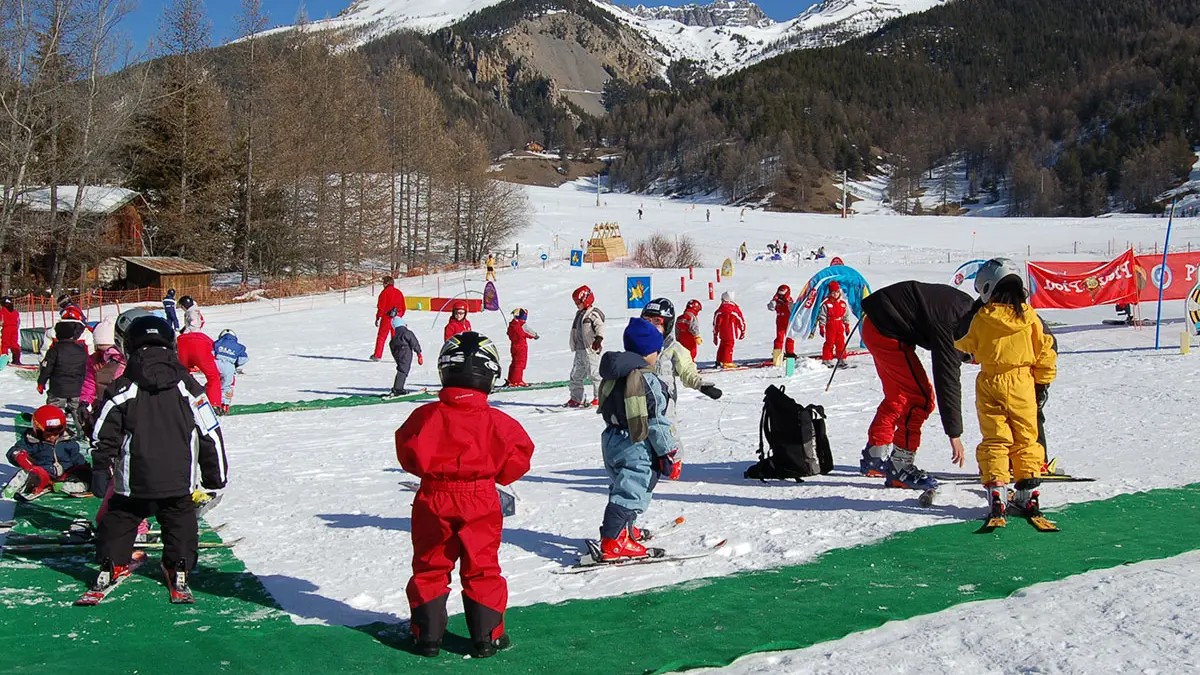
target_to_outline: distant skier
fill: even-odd
[[[655,371],[664,384],[668,396],[667,411],[668,417],[674,425],[678,392],[677,379],[682,382],[684,387],[698,391],[714,399],[719,399],[722,394],[713,384],[703,379],[687,349],[677,341],[674,334],[675,320],[675,309],[673,304],[668,298],[654,298],[642,309],[641,318],[646,319],[662,331],[664,342],[655,366]]]
[[[248,363],[248,353],[244,345],[239,342],[236,333],[226,328],[220,334],[213,347],[216,365],[219,373],[222,393],[221,399],[213,405],[219,407],[222,414],[228,413],[234,394],[234,387],[238,371]]]
[[[471,331],[472,327],[468,317],[468,303],[464,300],[455,300],[451,306],[451,317],[444,329],[444,342],[447,341],[456,334]]]
[[[502,537],[503,518],[496,485],[509,485],[528,472],[534,444],[518,421],[488,404],[488,396],[501,372],[497,347],[487,338],[472,331],[455,335],[442,346],[437,362],[442,388],[437,401],[416,408],[395,434],[396,455],[403,469],[422,480],[411,509],[412,575],[406,590],[411,610],[411,630],[417,655],[437,657],[447,624],[447,601],[454,564],[459,561],[464,613],[472,642],[471,657],[484,659],[511,645],[503,623],[509,593],[497,559]]]
[[[706,209],[706,222],[711,222],[711,211],[710,209]]]
[[[384,276],[382,280],[383,287],[377,299],[377,310],[375,320],[377,331],[375,349],[370,360],[375,361],[380,361],[385,347],[392,334],[391,323],[390,319],[395,316],[404,316],[406,311],[406,305],[403,293],[395,287],[393,276]]]
[[[497,281],[496,268],[496,258],[494,253],[489,253],[486,259],[485,265],[486,269],[485,277],[485,281]]]
[[[647,557],[649,553],[641,541],[648,537],[635,524],[637,517],[648,508],[654,488],[660,477],[676,481],[681,476],[682,462],[677,457],[678,443],[673,434],[667,411],[669,397],[664,383],[654,372],[662,347],[662,335],[657,328],[643,318],[631,318],[623,336],[625,351],[605,353],[601,366],[603,380],[599,405],[606,427],[600,436],[605,467],[609,480],[609,497],[600,529],[600,561],[606,562]]]
[[[511,361],[507,381],[507,387],[529,387],[523,378],[528,359],[528,339],[538,340],[540,336],[526,325],[528,318],[528,311],[522,307],[513,311],[507,332],[510,343],[510,351]]]
[[[639,221],[643,219],[643,210],[642,208],[638,208],[637,212]]]
[[[818,314],[818,326],[824,341],[822,352],[822,361],[824,365],[832,367],[841,363],[845,358],[846,340],[851,330],[850,319],[854,316],[842,292],[840,284],[836,281],[831,281],[828,285],[828,294],[821,304]]]
[[[879,289],[863,299],[861,330],[863,341],[872,356],[882,384],[884,399],[879,405],[868,432],[868,442],[862,453],[859,471],[868,476],[884,475],[886,486],[923,490],[937,489],[936,479],[917,468],[912,462],[921,442],[922,426],[934,410],[936,396],[943,428],[950,441],[953,461],[961,466],[963,461],[960,370],[965,355],[953,346],[958,325],[971,309],[972,297],[947,285],[905,281]],[[929,378],[915,351],[917,346],[930,350],[935,384],[931,387]]]
[[[739,256],[741,261],[745,261],[748,254],[748,249],[747,244],[744,240],[739,248]]]
[[[789,286],[785,284],[779,286],[776,293],[768,304],[767,309],[776,313],[775,330],[772,359],[775,366],[782,365],[785,356],[794,357],[795,353],[794,339],[787,335],[794,305]]]
[[[718,344],[717,363],[721,368],[734,368],[734,346],[736,341],[745,338],[746,328],[745,320],[741,310],[734,301],[734,291],[725,291],[721,297],[721,304],[714,314],[713,330],[714,334],[714,342]]]
[[[13,299],[8,296],[0,297],[0,354],[11,354],[11,364],[21,365],[21,350],[19,333],[20,319],[20,313],[16,311]]]
[[[389,345],[397,370],[390,392],[381,398],[388,399],[408,394],[406,383],[411,367],[414,353],[420,366],[424,364],[421,346],[415,334],[407,328],[406,319],[398,316],[391,319],[391,324],[394,332]]]
[[[990,518],[1003,517],[1010,506],[1020,515],[1041,516],[1038,487],[1046,454],[1038,441],[1038,387],[1047,388],[1056,376],[1056,358],[1052,337],[1044,332],[1038,315],[1027,302],[1023,270],[1005,258],[995,258],[984,264],[977,273],[974,285],[983,304],[971,320],[966,334],[954,343],[956,348],[973,356],[981,367],[976,384],[976,405],[982,440],[977,449],[977,459],[983,484],[988,490]],[[1015,490],[1010,503],[1006,493],[1010,478],[1015,479]]]
[[[65,412],[56,406],[46,405],[34,410],[32,417],[32,427],[19,434],[17,441],[7,453],[8,462],[20,469],[7,484],[3,492],[4,498],[11,499],[19,495],[26,500],[32,500],[53,489],[66,494],[83,494],[89,490],[91,468],[83,455],[79,444],[67,426]]]
[[[177,360],[190,370],[198,370],[204,375],[206,395],[215,412],[222,415],[224,411],[221,406],[222,396],[221,376],[215,359],[214,348],[214,341],[199,328],[203,325],[203,317],[197,318],[189,311],[185,316],[185,323],[183,331],[173,342],[172,346],[177,352]],[[188,296],[184,296],[179,304],[183,305]]]
[[[172,329],[178,332],[180,328],[177,312],[176,291],[174,288],[168,290],[167,295],[162,299],[162,304],[166,318]]]
[[[569,345],[574,355],[570,378],[570,398],[566,405],[573,408],[593,406],[599,404],[599,388],[600,384],[599,365],[605,327],[605,315],[600,309],[594,306],[594,295],[587,285],[577,288],[571,295],[577,309],[570,332]],[[585,382],[590,379],[592,384],[593,397],[590,401],[585,398]]]
[[[698,300],[692,299],[687,304],[685,310],[676,321],[676,338],[681,345],[688,350],[694,362],[697,358],[698,348],[702,343],[700,324],[698,316],[702,309],[702,305]]]
[[[88,348],[81,338],[84,331],[84,323],[74,320],[63,320],[56,323],[54,328],[55,340],[48,350],[40,365],[37,386],[38,393],[47,395],[46,403],[62,409],[74,422],[77,429],[82,428],[86,419],[79,415],[80,398],[87,370]]]

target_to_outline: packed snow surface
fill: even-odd
[[[530,474],[516,484],[518,514],[506,520],[501,559],[514,605],[608,596],[733,573],[801,563],[831,549],[877,541],[897,531],[980,517],[986,502],[978,486],[948,484],[933,508],[920,509],[912,492],[883,488],[881,480],[858,477],[854,470],[881,392],[869,356],[859,357],[823,392],[830,371],[805,358],[790,379],[772,368],[707,375],[725,394],[718,402],[686,389],[680,395],[678,428],[685,464],[681,481],[661,483],[641,524],[652,528],[682,516],[687,523],[663,545],[684,552],[715,538],[729,539],[728,553],[699,563],[663,564],[574,575],[552,573],[577,559],[583,538],[596,537],[607,491],[599,445],[602,424],[593,411],[564,411],[567,389],[496,393],[492,402],[524,424],[537,446]],[[574,287],[588,283],[608,317],[607,348],[616,348],[628,316],[624,301],[625,275],[652,275],[653,295],[670,297],[680,309],[690,297],[703,302],[702,322],[711,322],[710,281],[716,294],[734,290],[750,326],[736,358],[769,358],[775,317],[765,305],[781,283],[797,292],[825,263],[796,256],[821,246],[863,273],[874,289],[906,278],[945,283],[964,260],[1002,254],[1024,259],[1104,259],[1115,240],[1153,244],[1167,221],[1141,217],[1039,220],[863,215],[844,220],[829,216],[768,213],[607,193],[598,208],[593,184],[575,183],[558,189],[530,188],[532,225],[520,235],[520,267],[502,269],[497,283],[503,312],[471,316],[474,327],[499,342],[507,366],[506,318],[520,306],[543,339],[530,343],[529,382],[566,380],[572,359],[567,343]],[[410,570],[409,514],[413,497],[395,457],[392,434],[417,404],[396,403],[357,408],[230,417],[223,421],[229,451],[230,483],[212,521],[227,522],[226,536],[243,539],[236,553],[297,621],[354,625],[408,618],[404,589]],[[962,672],[1025,672],[1003,647],[1026,633],[1039,637],[1038,672],[1115,672],[1134,665],[1181,673],[1181,658],[1195,664],[1196,614],[1174,611],[1192,605],[1200,574],[1194,555],[1071,578],[1004,601],[967,605],[792,654],[757,656],[729,667],[735,672],[923,672],[953,655]],[[1182,301],[1165,305],[1164,351],[1147,351],[1155,330],[1102,327],[1112,308],[1043,313],[1057,330],[1061,354],[1047,412],[1051,452],[1065,471],[1098,478],[1098,482],[1045,485],[1042,502],[1048,507],[1200,481],[1189,418],[1200,378],[1200,357],[1178,355]],[[393,365],[368,361],[375,335],[373,289],[204,309],[210,334],[233,328],[252,357],[237,385],[237,404],[382,393],[391,385]],[[799,484],[747,482],[741,473],[755,459],[762,392],[768,384],[783,384],[798,401],[824,405],[838,471]],[[640,270],[620,264],[570,267],[566,258],[599,222],[619,222],[629,247],[653,231],[693,237],[705,260],[688,281],[689,270]],[[483,290],[483,270],[400,281],[406,295],[452,295]],[[929,420],[917,464],[928,471],[956,471],[937,414]],[[30,382],[0,371],[0,396],[9,411],[39,404]],[[445,315],[411,311],[406,318],[429,354],[439,349]],[[963,372],[964,444],[977,444],[971,366]],[[1171,241],[1177,248],[1200,242],[1200,219],[1179,219]],[[717,285],[715,269],[745,241],[753,254]],[[437,387],[436,359],[428,358],[410,374],[410,387]],[[1151,637],[1136,644],[1132,632],[1112,642],[1106,636],[1132,620]],[[782,261],[753,260],[778,239],[790,248]],[[1007,627],[997,643],[979,636],[988,625]],[[706,337],[699,360],[712,362],[716,346]],[[818,353],[818,342],[801,340],[799,352]],[[1077,657],[1054,646],[1080,644]],[[455,591],[450,611],[462,609]]]

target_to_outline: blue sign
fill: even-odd
[[[641,309],[649,302],[652,297],[651,285],[652,279],[650,276],[629,276],[627,279],[627,308],[632,309]]]
[[[570,258],[570,266],[577,267],[581,267],[583,262],[583,250],[572,250]]]
[[[515,269],[516,268],[517,268],[519,264],[517,260],[515,259],[511,261],[511,267]]]
[[[544,262],[548,260],[548,256],[545,252],[540,255],[540,259]]]

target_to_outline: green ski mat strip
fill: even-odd
[[[69,606],[95,574],[83,556],[3,557],[0,561],[0,600],[6,613],[0,628],[1,672],[171,673],[400,673],[417,672],[642,674],[723,665],[751,652],[800,648],[971,601],[1002,598],[1030,585],[1139,561],[1174,556],[1200,547],[1200,484],[1121,496],[1069,506],[1053,514],[1065,531],[1043,535],[1019,519],[991,535],[974,534],[979,522],[939,525],[897,534],[874,544],[828,552],[809,564],[695,581],[657,590],[595,600],[577,600],[509,609],[506,622],[515,646],[482,664],[460,657],[468,648],[462,615],[452,618],[441,658],[422,659],[402,651],[404,631],[395,624],[376,623],[358,628],[294,625],[229,550],[205,551],[192,583],[199,604],[189,607],[170,606],[154,558],[97,608]],[[60,529],[84,500],[57,500],[18,505],[17,517],[40,529]],[[280,576],[268,581],[303,600],[312,618],[345,607],[303,580]],[[408,561],[380,561],[379,575],[409,576]],[[593,574],[620,575],[626,571],[611,568]],[[280,551],[280,555],[303,555],[303,551]]]
[[[341,397],[284,402],[273,402],[239,405],[232,405],[227,415],[246,415],[279,412],[318,410],[406,402],[433,400],[438,397],[435,391],[418,393],[385,400],[376,395],[354,395]],[[528,387],[516,388],[502,388],[495,390],[493,394],[502,393],[554,389],[568,387],[569,381],[534,383]]]

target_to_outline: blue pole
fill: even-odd
[[[1159,273],[1159,278],[1158,282],[1159,290],[1157,302],[1157,312],[1155,338],[1155,348],[1157,351],[1160,347],[1160,336],[1162,319],[1161,310],[1166,279],[1167,271],[1167,259],[1171,229],[1173,222],[1173,218],[1175,207],[1175,202],[1173,199],[1171,207],[1164,244],[1162,261]]]

